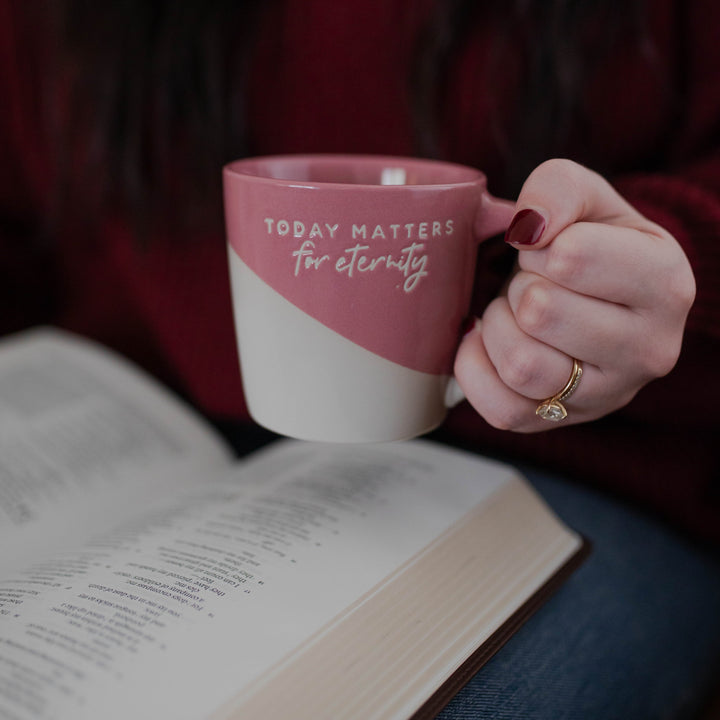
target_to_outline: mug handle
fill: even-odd
[[[506,231],[510,224],[515,213],[516,203],[505,199],[495,197],[486,191],[482,195],[474,230],[477,241],[481,242]]]
[[[514,218],[516,203],[505,199],[495,197],[486,191],[482,196],[481,203],[474,229],[477,241],[481,242],[505,232]],[[445,391],[444,403],[449,410],[465,399],[464,393],[453,376],[451,376]]]

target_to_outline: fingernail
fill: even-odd
[[[546,225],[545,218],[538,212],[532,209],[527,208],[519,211],[514,217],[505,235],[505,241],[512,244],[528,246],[537,243],[542,235]]]

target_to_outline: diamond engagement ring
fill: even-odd
[[[558,422],[566,418],[568,414],[566,409],[562,402],[571,396],[578,387],[583,371],[581,362],[573,357],[573,368],[569,379],[566,384],[558,393],[543,401],[539,404],[536,410],[536,415],[546,420],[553,422]]]

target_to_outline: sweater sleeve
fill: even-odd
[[[675,3],[678,31],[682,36],[677,44],[682,53],[677,59],[673,81],[677,98],[677,114],[671,135],[668,139],[663,167],[656,172],[616,178],[616,187],[639,211],[671,232],[683,247],[693,267],[697,285],[696,301],[688,319],[688,333],[715,339],[720,339],[720,206],[720,43],[717,36],[720,23],[720,6],[712,0]]]

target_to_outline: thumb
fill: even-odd
[[[527,178],[517,199],[516,212],[505,236],[505,241],[519,249],[540,249],[550,243],[562,230],[576,222],[600,222],[617,225],[634,226],[641,224],[641,217],[614,189],[606,180],[596,173],[572,161],[563,159],[553,159],[540,164]]]

